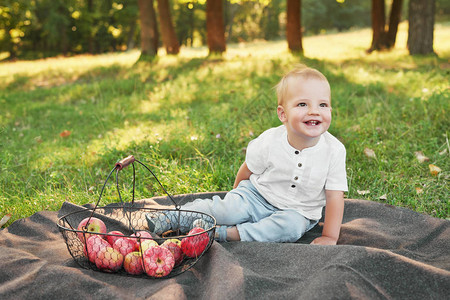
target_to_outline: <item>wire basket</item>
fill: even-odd
[[[167,278],[181,274],[193,266],[211,246],[214,240],[216,221],[213,216],[200,212],[184,210],[174,200],[151,170],[144,164],[130,156],[115,164],[104,183],[97,202],[93,209],[84,209],[66,214],[58,219],[57,225],[66,243],[69,252],[77,264],[84,268],[98,271],[152,278]],[[174,209],[160,209],[141,207],[134,202],[135,192],[135,163],[139,164],[150,172],[175,206]],[[131,164],[133,168],[133,180],[132,199],[131,203],[123,203],[119,186],[119,172]],[[102,207],[98,206],[108,181],[116,171],[116,187],[121,204],[108,205]]]

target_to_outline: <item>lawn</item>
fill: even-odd
[[[348,198],[360,198],[408,208],[439,218],[449,218],[449,110],[450,106],[449,95],[450,24],[438,24],[435,31],[435,50],[439,56],[411,57],[406,50],[406,25],[402,24],[394,51],[365,54],[371,40],[370,29],[304,38],[305,55],[301,57],[288,54],[285,41],[229,45],[223,59],[207,58],[206,48],[183,48],[179,56],[166,56],[161,49],[158,61],[151,63],[137,62],[139,51],[0,63],[0,218],[7,213],[12,215],[10,222],[42,210],[58,210],[64,201],[80,204],[95,203],[108,173],[118,160],[131,154],[151,168],[171,194],[226,190],[231,188],[237,171],[245,156],[245,148],[249,141],[268,128],[280,124],[276,116],[276,97],[273,88],[284,72],[299,62],[320,69],[328,78],[332,87],[333,121],[329,130],[347,146]],[[144,169],[136,165],[136,198],[150,197],[164,194],[155,181]],[[125,201],[130,200],[131,172],[130,168],[120,172],[120,187]],[[101,200],[101,205],[119,201],[112,181]],[[438,172],[430,172],[430,165],[439,167]],[[417,151],[427,157],[419,161]]]

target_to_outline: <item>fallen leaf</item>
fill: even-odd
[[[360,195],[365,195],[370,193],[370,190],[357,190],[357,193]]]
[[[0,221],[0,227],[1,227],[8,222],[11,217],[11,214],[6,214],[5,217],[4,215]]]
[[[437,176],[442,170],[437,166],[433,164],[429,164],[430,173],[434,176]]]
[[[381,196],[380,195],[379,200],[387,200],[387,195],[385,194]]]
[[[376,158],[376,154],[375,154],[374,150],[373,150],[369,148],[365,148],[364,150],[364,154],[369,158]]]
[[[439,151],[439,155],[443,155],[447,153],[447,149],[446,148],[440,152]]]
[[[419,162],[422,163],[426,161],[429,161],[429,158],[425,156],[422,152],[423,151],[417,151],[414,153]]]
[[[422,194],[423,193],[423,189],[418,187],[416,187],[415,190],[416,190],[416,194]]]
[[[60,133],[60,137],[64,138],[69,136],[71,135],[71,131],[67,130],[64,130],[64,131]]]

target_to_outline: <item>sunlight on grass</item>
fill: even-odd
[[[129,51],[131,52],[106,54],[100,55],[80,55],[72,57],[59,57],[42,59],[31,61],[19,61],[12,63],[10,62],[2,63],[2,68],[0,68],[0,80],[7,85],[21,77],[32,78],[28,88],[42,87],[58,85],[68,82],[72,82],[78,79],[80,75],[88,72],[97,68],[115,65],[125,67],[129,67],[136,61],[140,54],[140,51]]]
[[[368,62],[372,62],[387,63],[387,65],[396,65],[394,61],[403,56],[408,57],[407,42],[408,22],[402,22],[399,26],[395,47],[392,51],[378,52],[367,55],[366,51],[371,45],[372,38],[370,29],[357,30],[353,31],[335,34],[328,34],[308,37],[304,38],[304,53],[307,57],[336,62],[340,62],[351,59],[363,59]],[[445,26],[436,23],[434,37],[434,50],[439,55],[448,56],[450,49],[450,26]],[[407,63],[402,61],[400,67],[408,67],[413,68],[417,66],[412,59],[407,59]]]
[[[367,29],[338,34],[328,34],[309,37],[305,37],[303,44],[305,56],[312,58],[321,59],[338,62],[350,59],[365,57],[367,56],[366,50],[369,48],[371,41],[371,31]]]

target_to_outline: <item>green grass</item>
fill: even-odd
[[[396,50],[368,55],[363,52],[370,45],[370,31],[365,30],[304,38],[305,57],[294,57],[287,52],[285,42],[262,42],[230,46],[223,59],[208,59],[205,48],[183,49],[178,57],[166,56],[163,52],[154,64],[136,63],[140,52],[134,52],[0,63],[0,217],[7,213],[13,214],[10,222],[42,210],[58,210],[64,201],[80,204],[96,202],[103,183],[116,161],[130,154],[149,165],[172,194],[229,190],[245,154],[244,150],[249,141],[266,129],[279,124],[276,114],[276,98],[273,88],[283,73],[299,62],[320,69],[328,77],[332,87],[333,107],[333,120],[330,131],[346,144],[349,187],[348,198],[361,198],[409,208],[438,218],[449,218],[449,96],[450,42],[443,37],[450,35],[450,25],[436,25],[435,49],[439,56],[410,57],[405,49],[405,28],[402,24]],[[164,194],[145,170],[137,166],[137,199]],[[124,200],[130,200],[131,167],[119,173]],[[100,204],[119,201],[111,181]],[[430,160],[421,164],[415,157],[415,151],[422,151]],[[442,171],[436,176],[430,174],[428,164],[438,165]],[[377,158],[369,158],[364,155],[365,147],[374,150]],[[66,137],[59,136],[65,129],[72,133]],[[363,196],[357,192],[370,191]]]

